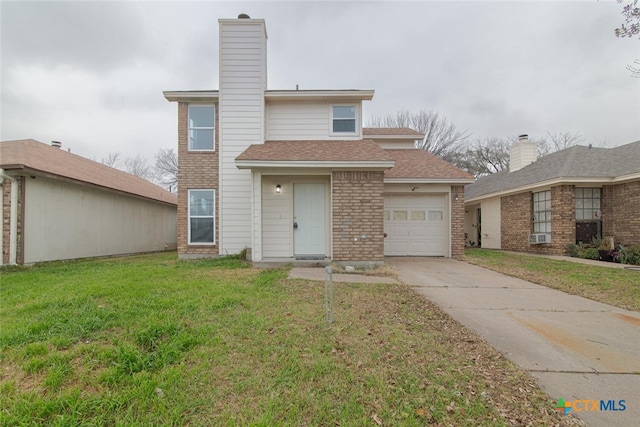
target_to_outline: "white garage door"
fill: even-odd
[[[385,256],[448,256],[446,234],[447,230],[446,195],[421,195],[386,195],[384,203],[384,231],[386,235],[384,248]]]

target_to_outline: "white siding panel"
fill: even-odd
[[[219,125],[220,139],[220,235],[221,253],[236,253],[247,247],[251,247],[256,257],[260,255],[260,249],[252,246],[259,243],[255,237],[261,226],[256,218],[256,209],[260,209],[259,191],[250,171],[236,169],[235,158],[251,144],[260,144],[264,142],[264,94],[266,78],[266,34],[263,22],[248,20],[220,21],[220,121]]]
[[[353,137],[347,137],[340,135],[330,135],[331,117],[330,107],[332,103],[312,103],[276,102],[278,103],[268,103],[266,113],[266,136],[267,140],[286,140],[309,139],[327,140],[328,139],[359,139],[360,135]],[[360,103],[356,103],[356,107],[360,110]],[[360,117],[359,111],[355,117]]]
[[[252,244],[252,260],[257,261],[262,259],[262,202],[262,196],[261,181],[262,177],[260,172],[252,172],[252,189],[253,193],[252,206],[253,223],[252,232],[253,239]]]
[[[483,248],[496,249],[501,249],[501,202],[499,197],[495,197],[481,202],[481,245]]]
[[[263,254],[265,258],[282,257],[289,257],[293,256],[291,244],[292,218],[292,193],[288,178],[280,177],[263,177],[262,188],[263,197],[262,201],[263,241]],[[282,192],[278,194],[274,191],[277,184],[282,185]]]
[[[111,255],[163,250],[167,247],[175,247],[177,239],[177,208],[134,197],[84,186],[38,177],[34,180],[28,180],[25,192],[25,226],[24,245],[25,263]]]

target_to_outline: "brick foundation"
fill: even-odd
[[[333,173],[332,204],[333,222],[333,261],[347,261],[384,262],[384,222],[383,217],[384,199],[383,195],[384,187],[384,172],[337,171]],[[362,238],[363,234],[366,238]]]

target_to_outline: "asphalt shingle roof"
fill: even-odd
[[[471,199],[485,195],[519,188],[537,183],[555,179],[588,178],[595,181],[604,180],[635,173],[640,173],[640,140],[626,145],[612,148],[591,148],[584,146],[574,146],[540,158],[535,162],[515,172],[504,171],[479,179],[475,183],[465,186],[465,199]]]
[[[70,153],[63,149],[58,148],[30,139],[24,140],[4,141],[0,143],[0,166],[7,170],[22,170],[38,171],[48,174],[98,186],[170,204],[177,205],[177,196],[154,184],[143,179],[80,156]]]
[[[395,166],[391,169],[385,171],[385,178],[431,179],[463,179],[474,180],[472,175],[439,158],[432,154],[420,149],[387,149],[385,150],[396,162]]]
[[[284,141],[267,141],[263,144],[251,145],[235,159],[237,160],[276,161],[387,161],[392,160],[379,145],[371,140],[306,140]]]

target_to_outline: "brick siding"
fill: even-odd
[[[464,233],[464,186],[451,186],[451,191],[452,195],[451,202],[451,256],[454,257],[464,255],[465,242]],[[458,200],[454,200],[457,194]]]
[[[178,211],[178,230],[177,243],[179,256],[215,256],[219,254],[219,226],[218,215],[219,209],[219,181],[218,177],[219,163],[218,157],[220,143],[219,134],[219,108],[215,103],[216,122],[215,133],[215,152],[188,152],[188,103],[180,102],[178,106]],[[216,245],[188,245],[188,189],[215,189],[215,237]]]
[[[631,182],[615,185],[607,185],[603,186],[603,206],[602,210],[603,230],[603,236],[613,236],[615,244],[632,245],[640,244],[640,181]]]
[[[528,244],[528,236],[531,232],[531,192],[527,192],[501,197],[501,248],[505,250],[520,251],[528,251],[531,245]]]
[[[11,180],[4,180],[2,184],[2,233],[3,237],[2,244],[2,256],[3,264],[8,264],[10,257],[10,229],[11,207]],[[24,177],[16,176],[15,178],[18,182],[18,212],[17,235],[17,247],[16,262],[22,265],[24,258],[24,246],[22,237],[24,212],[23,196],[24,192]]]
[[[384,188],[384,172],[348,171],[333,172],[332,204],[333,222],[333,260],[338,261],[370,261],[379,262],[384,260],[384,222],[383,218],[384,200],[383,194]],[[366,238],[362,238],[364,234]]]
[[[528,236],[532,231],[532,208],[531,203],[532,193],[528,192],[507,196],[501,198],[501,249],[508,250],[546,254],[564,254],[569,243],[575,243],[575,190],[573,185],[563,185],[551,188],[551,244],[528,244]]]

